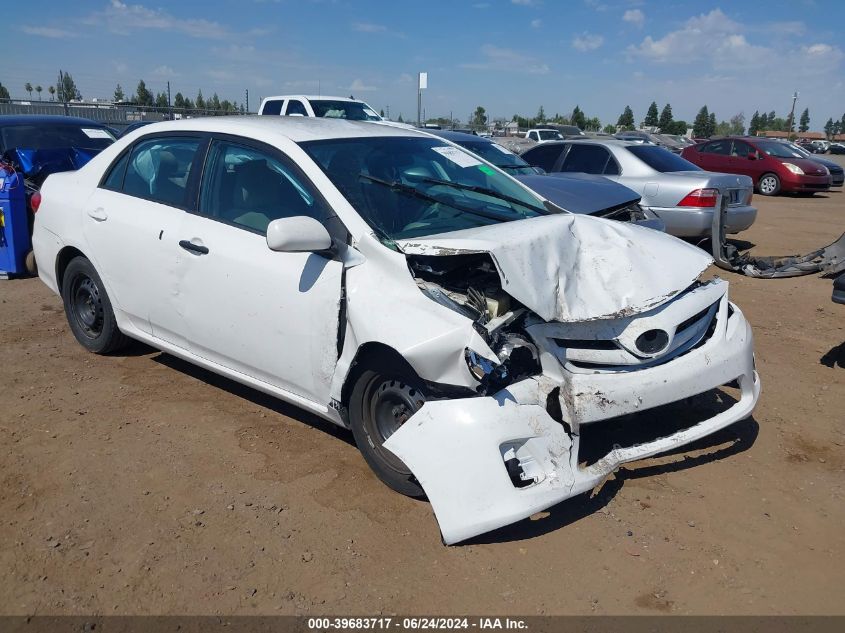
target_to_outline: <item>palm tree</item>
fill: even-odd
[[[52,85],[51,84],[48,88],[48,91],[50,95],[50,100],[53,101],[56,90],[54,86]]]
[[[25,87],[25,91],[29,94],[31,100],[31,96],[33,89],[31,83],[27,82],[26,81]]]
[[[40,85],[36,85],[35,88],[35,90],[39,97],[39,101],[41,101],[41,94],[43,90],[42,86]]]

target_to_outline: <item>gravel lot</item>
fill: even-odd
[[[572,499],[539,516],[461,546],[443,547],[429,505],[393,494],[372,475],[347,434],[299,410],[138,344],[122,356],[99,357],[84,352],[69,333],[60,302],[36,279],[0,282],[0,611],[5,614],[322,614],[433,613],[452,614],[845,613],[845,502],[845,307],[831,303],[831,281],[812,277],[765,281],[730,275],[731,293],[754,327],[763,392],[756,414],[688,451],[631,465],[617,473],[596,494]],[[741,236],[764,255],[802,253],[829,243],[845,230],[845,194],[839,191],[813,197],[754,198],[760,210],[756,225]]]

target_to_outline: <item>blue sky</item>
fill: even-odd
[[[409,120],[416,115],[416,73],[429,72],[429,89],[423,93],[426,115],[466,118],[477,105],[484,106],[491,117],[509,119],[516,113],[533,116],[542,104],[547,114],[568,114],[577,103],[589,115],[614,123],[627,103],[641,121],[650,102],[671,103],[676,119],[690,120],[704,103],[722,120],[744,111],[747,120],[757,108],[787,116],[793,90],[800,91],[798,109],[810,108],[811,129],[820,130],[828,117],[841,118],[845,110],[845,3],[841,0],[731,0],[711,1],[597,0],[431,0],[427,2],[348,0],[136,0],[103,0],[64,2],[31,0],[5,12],[4,43],[6,62],[0,70],[0,80],[15,97],[25,98],[24,82],[46,86],[55,80],[59,67],[71,73],[85,97],[110,97],[117,82],[130,94],[142,78],[153,91],[163,90],[168,79],[173,89],[193,98],[198,90],[241,102],[246,88],[254,109],[260,96],[294,93],[352,95]]]

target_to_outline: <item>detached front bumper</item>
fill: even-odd
[[[683,207],[661,208],[650,207],[653,212],[666,224],[666,232],[677,237],[700,237],[710,235],[715,207],[709,208]],[[733,234],[746,230],[755,222],[757,214],[757,209],[749,205],[727,207],[726,233]]]
[[[412,470],[430,500],[445,542],[450,545],[520,520],[571,497],[590,490],[621,465],[686,445],[751,415],[760,394],[760,380],[754,368],[752,330],[740,311],[734,306],[730,315],[726,297],[721,306],[715,332],[704,344],[664,364],[633,371],[567,375],[561,383],[544,375],[515,383],[492,396],[428,402],[384,444]],[[736,381],[742,396],[729,409],[668,436],[625,448],[616,447],[590,466],[579,465],[579,427],[616,416],[645,410],[709,391]],[[579,419],[567,421],[570,430],[551,415],[549,404],[557,395],[564,419],[574,411]],[[523,480],[518,487],[512,478],[516,465]]]

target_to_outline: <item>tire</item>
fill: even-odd
[[[38,272],[36,260],[34,255],[34,251],[31,250],[25,255],[24,266],[27,273],[33,276],[37,276]]]
[[[75,257],[68,265],[64,273],[61,293],[67,318],[70,328],[78,342],[89,351],[99,354],[107,354],[118,350],[127,345],[129,340],[118,328],[111,304],[103,283],[90,261],[83,257]]]
[[[779,177],[773,173],[765,173],[760,179],[758,183],[758,190],[761,195],[770,196],[776,195],[780,192],[781,186]]]
[[[425,496],[423,490],[407,466],[397,457],[383,446],[388,437],[425,403],[426,398],[416,379],[408,377],[401,371],[380,371],[364,370],[357,378],[351,394],[349,406],[349,417],[355,442],[369,466],[380,479],[393,490],[407,496],[418,498]]]

